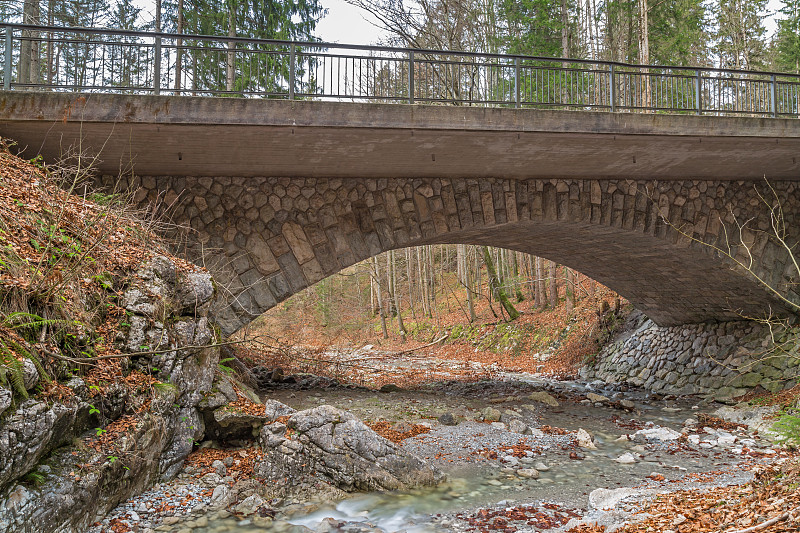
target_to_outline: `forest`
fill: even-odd
[[[394,0],[346,0],[373,15],[388,36],[386,44],[427,49],[514,54],[594,60],[606,60],[657,66],[662,65],[728,68],[800,73],[800,0],[635,0],[416,0],[409,2]],[[1,0],[0,20],[40,25],[159,31],[172,33],[306,41],[315,40],[315,26],[327,13],[320,0],[154,0],[152,9],[132,0]],[[38,72],[49,72],[56,68],[58,52],[50,47],[33,56],[42,57]],[[208,78],[218,66],[209,64],[195,66],[199,76]],[[80,60],[62,56],[60,68],[78,68]],[[764,21],[773,15],[778,26],[770,36]],[[39,75],[34,67],[28,75]],[[131,37],[117,36],[123,42]]]

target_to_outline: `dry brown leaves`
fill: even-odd
[[[704,413],[698,413],[697,416],[700,427],[709,427],[713,429],[722,429],[728,431],[734,431],[741,428],[746,429],[748,426],[744,424],[729,422],[717,417],[712,416]]]
[[[214,461],[218,460],[224,462],[226,458],[230,457],[232,461],[230,466],[226,466],[227,474],[235,478],[240,477],[252,477],[254,464],[263,457],[263,451],[258,447],[252,447],[240,449],[230,450],[207,448],[199,449],[190,453],[185,461],[184,465],[194,467],[197,471],[195,475],[198,479],[204,475],[216,471],[211,465]]]
[[[644,509],[650,516],[639,522],[627,525],[617,531],[621,533],[646,533],[672,531],[676,533],[731,533],[749,528],[758,528],[753,530],[766,533],[796,533],[800,529],[800,464],[795,460],[778,467],[760,468],[757,472],[755,480],[744,486],[722,487],[705,492],[681,491],[661,496]],[[569,533],[598,533],[606,531],[602,526],[582,526],[571,529]],[[761,529],[757,526],[773,519],[793,510],[789,516]]]
[[[265,408],[264,404],[256,403],[245,397],[240,395],[236,401],[228,403],[225,407],[226,409],[240,413],[253,416],[265,416]]]
[[[418,435],[430,432],[430,428],[426,426],[417,424],[411,424],[409,429],[405,431],[394,430],[392,424],[387,421],[379,421],[372,423],[368,422],[365,424],[379,435],[394,443],[399,444],[406,439],[414,437]]]

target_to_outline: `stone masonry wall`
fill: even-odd
[[[800,378],[800,356],[797,352],[797,342],[791,343],[795,353],[786,355],[774,350],[770,329],[751,321],[734,321],[718,324],[701,324],[667,327],[660,327],[644,318],[637,328],[610,343],[602,350],[593,364],[582,371],[582,377],[589,379],[600,379],[609,383],[627,383],[660,393],[675,394],[702,394],[722,398],[739,396],[758,385],[774,393],[795,386]]]
[[[222,297],[213,315],[226,333],[233,332],[282,300],[348,266],[387,250],[432,243],[488,244],[539,255],[577,269],[619,292],[661,326],[738,318],[737,310],[758,316],[768,309],[781,311],[781,305],[748,276],[734,270],[709,248],[677,232],[724,246],[726,231],[734,244],[739,240],[733,221],[753,219],[742,238],[752,245],[755,272],[800,302],[800,295],[791,287],[793,272],[786,251],[768,236],[769,216],[756,191],[764,183],[722,181],[456,179],[357,179],[134,177],[127,180],[109,175],[101,181],[107,189],[130,190],[139,204],[162,212],[187,231],[182,235],[190,258],[210,268],[218,282]],[[798,242],[800,235],[800,196],[796,182],[775,182],[775,190],[786,211],[790,242]],[[744,248],[733,246],[733,253],[745,259]]]

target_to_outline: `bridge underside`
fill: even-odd
[[[486,244],[539,255],[579,270],[620,293],[660,325],[732,320],[747,316],[785,315],[788,310],[753,277],[720,258],[710,247],[694,242],[676,229],[709,243],[724,245],[727,230],[735,256],[745,257],[728,208],[738,204],[737,216],[753,219],[753,232],[742,235],[756,256],[752,272],[798,301],[792,266],[785,251],[768,234],[768,220],[752,183],[705,181],[431,179],[201,178],[145,177],[128,183],[140,202],[174,206],[168,212],[174,221],[193,228],[185,237],[191,253],[212,269],[224,290],[216,316],[226,331],[232,332],[291,295],[348,266],[387,250],[432,243]],[[796,243],[800,197],[794,182],[773,183],[784,204]],[[120,186],[119,178],[107,176],[106,186]]]

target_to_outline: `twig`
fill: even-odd
[[[418,350],[435,345],[444,340],[450,335],[446,334],[444,336],[427,344],[413,348],[398,352],[394,352],[393,355],[396,356],[402,355]]]
[[[761,523],[744,529],[738,530],[732,530],[726,533],[751,533],[762,530],[778,522],[782,521],[786,519],[792,514],[800,510],[800,506],[798,506],[782,514],[771,519]]]

